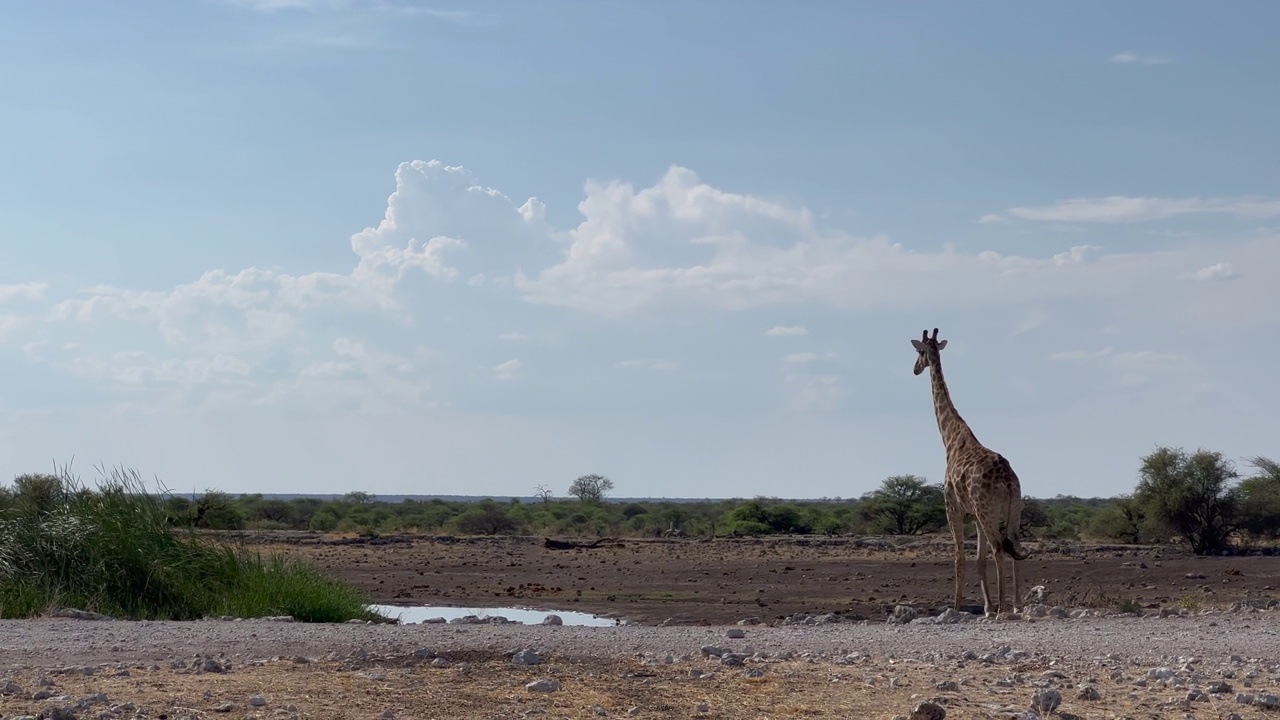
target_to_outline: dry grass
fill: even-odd
[[[798,661],[753,665],[766,671],[761,678],[748,678],[742,668],[726,668],[701,659],[657,665],[631,661],[582,661],[554,658],[537,667],[513,666],[505,656],[473,654],[470,661],[439,669],[424,661],[383,661],[354,665],[336,662],[297,663],[290,660],[234,667],[228,673],[196,673],[188,670],[131,668],[126,676],[116,676],[117,668],[105,668],[90,676],[77,673],[47,675],[57,683],[52,690],[70,697],[60,702],[0,697],[0,716],[33,715],[53,705],[67,704],[96,693],[107,693],[108,702],[80,715],[88,718],[114,705],[129,703],[135,706],[116,717],[179,718],[263,717],[460,719],[595,717],[598,706],[610,717],[669,718],[889,718],[906,713],[922,699],[942,698],[950,718],[1009,718],[1025,707],[1048,666],[969,663],[938,668],[921,662],[865,659],[851,665]],[[1074,676],[1052,680],[1065,698],[1059,717],[1156,718],[1182,715],[1165,703],[1179,692],[1170,688],[1140,688],[1127,679],[1116,684],[1102,668],[1093,668],[1099,677]],[[1223,717],[1232,710],[1225,699],[1196,704],[1199,717]],[[564,685],[558,693],[532,693],[523,686],[539,678],[556,678]],[[1092,679],[1104,699],[1093,703],[1075,699],[1075,686]],[[25,671],[12,676],[30,697],[40,673]],[[945,679],[961,683],[960,692],[937,691],[934,684]],[[256,694],[266,699],[267,706],[253,709],[247,699]],[[709,677],[690,678],[694,667],[714,673]],[[229,713],[215,710],[226,702],[233,706]],[[1012,688],[996,685],[1012,678]]]

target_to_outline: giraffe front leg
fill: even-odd
[[[953,607],[959,612],[962,603],[965,571],[964,518],[964,513],[954,506],[949,500],[946,505],[946,512],[949,525],[952,531],[955,548],[954,561],[954,572],[955,582]]]

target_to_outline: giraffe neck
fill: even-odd
[[[940,360],[935,357],[930,373],[936,417],[945,448],[948,456],[963,446],[971,444],[976,445],[980,444],[970,428],[957,411],[952,401],[942,370]]]

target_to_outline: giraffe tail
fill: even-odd
[[[1014,559],[1020,561],[1026,559],[1026,555],[1022,554],[1011,536],[1006,533],[1002,540],[1001,546],[1005,553],[1009,554]]]

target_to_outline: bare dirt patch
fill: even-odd
[[[800,612],[818,614],[836,612],[851,618],[882,619],[897,604],[912,604],[932,613],[949,605],[952,591],[951,539],[936,537],[898,542],[873,538],[805,538],[623,540],[588,549],[552,550],[538,537],[423,537],[343,538],[310,533],[280,532],[248,537],[254,544],[314,561],[320,568],[370,594],[378,603],[471,606],[539,606],[607,614],[637,623],[721,624],[755,616],[766,622]],[[1280,556],[1198,557],[1174,549],[1137,546],[1029,543],[1033,556],[1022,564],[1022,590],[1043,584],[1051,604],[1112,608],[1127,600],[1149,609],[1174,605],[1193,609],[1227,605],[1243,597],[1271,597],[1280,585]],[[971,546],[966,598],[979,604],[976,567]]]

